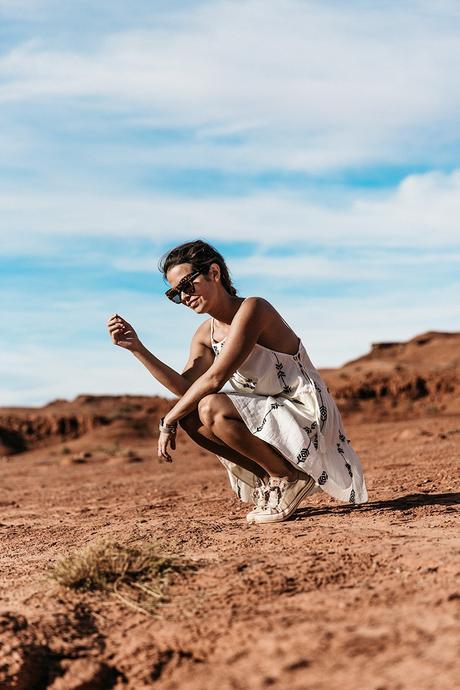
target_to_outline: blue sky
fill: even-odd
[[[0,309],[4,332],[0,372],[0,405],[37,405],[83,393],[166,393],[129,353],[112,346],[104,327],[108,316],[116,311],[133,323],[148,348],[173,367],[181,367],[200,317],[167,302],[157,264],[162,253],[179,242],[199,237],[214,243],[227,258],[240,295],[259,294],[270,300],[301,336],[316,366],[336,366],[365,352],[374,341],[407,339],[425,330],[459,330],[460,246],[460,91],[458,87],[460,10],[458,2],[309,2],[298,0],[135,1],[0,0]]]

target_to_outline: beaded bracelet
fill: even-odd
[[[175,422],[171,424],[165,424],[164,422],[164,418],[163,416],[160,420],[159,429],[160,432],[165,433],[172,435],[175,435],[177,431],[177,422]]]

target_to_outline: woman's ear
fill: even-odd
[[[209,271],[209,274],[212,280],[216,282],[219,282],[221,277],[221,270],[219,264],[215,263],[211,263]]]

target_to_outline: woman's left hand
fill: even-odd
[[[160,463],[165,462],[172,462],[172,458],[168,450],[168,446],[172,450],[176,450],[176,436],[177,435],[165,432],[160,432],[158,440],[158,458]]]

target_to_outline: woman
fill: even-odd
[[[175,247],[162,260],[160,268],[171,287],[165,294],[174,303],[184,305],[198,314],[209,314],[210,318],[201,323],[192,339],[189,358],[181,375],[159,360],[142,345],[131,325],[116,313],[107,323],[113,343],[132,351],[158,381],[180,399],[160,423],[158,454],[160,461],[172,461],[169,450],[174,450],[178,423],[199,445],[216,454],[227,469],[232,488],[243,502],[253,502],[254,506],[247,517],[248,522],[263,523],[279,522],[291,516],[303,498],[321,489],[339,500],[355,503],[366,502],[367,495],[360,461],[347,439],[340,414],[326,386],[310,360],[300,339],[269,302],[259,297],[239,298],[233,285],[224,259],[211,245],[199,240]],[[227,380],[233,386],[233,392],[220,392]]]

